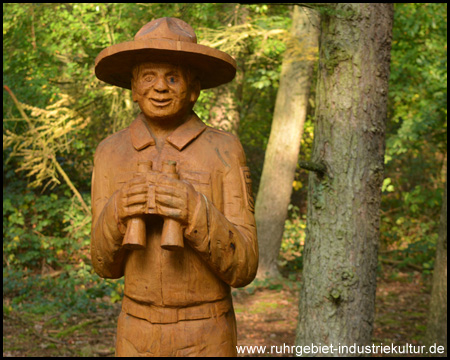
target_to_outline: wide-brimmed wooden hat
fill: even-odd
[[[125,42],[113,45],[101,51],[95,61],[95,73],[98,79],[110,84],[124,88],[131,89],[132,68],[142,62],[167,62],[191,67],[196,70],[200,80],[202,89],[212,88],[230,82],[234,78],[236,71],[236,62],[232,57],[222,51],[198,44],[194,30],[185,22],[176,18],[165,17],[154,20],[143,26],[135,36],[134,41]]]

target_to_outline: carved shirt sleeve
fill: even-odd
[[[94,168],[92,178],[92,191],[91,195],[92,201],[92,220],[91,243],[91,256],[93,266],[98,275],[104,278],[119,278],[123,276],[126,250],[121,247],[123,236],[123,230],[120,226],[117,217],[115,205],[115,193],[112,193],[107,176],[109,172],[106,167],[108,163],[104,157],[105,155],[102,146],[99,146],[94,157]]]
[[[225,160],[228,166],[224,169],[223,188],[224,212],[220,212],[204,195],[198,193],[198,204],[192,222],[185,232],[185,236],[189,240],[191,245],[202,257],[216,274],[220,278],[226,283],[234,287],[241,287],[246,285],[254,279],[258,264],[258,248],[252,195],[248,169],[246,166],[245,155],[239,140],[235,137],[232,151],[225,151],[226,156]]]

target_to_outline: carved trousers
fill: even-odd
[[[233,309],[218,317],[196,320],[185,320],[167,324],[153,323],[130,315],[122,311],[119,317],[118,324],[116,346],[116,357],[122,357],[149,356],[147,357],[180,356],[210,357],[223,356],[237,356],[236,347],[236,322]]]

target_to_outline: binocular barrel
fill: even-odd
[[[161,247],[166,250],[178,250],[184,248],[183,231],[180,223],[173,219],[169,218],[165,218],[161,238]],[[176,172],[176,161],[167,161],[162,164],[162,173],[166,174],[171,177],[175,179],[179,179],[179,176]]]
[[[145,249],[146,245],[146,225],[143,216],[137,216],[128,220],[127,225],[127,229],[123,241],[122,246],[127,249],[132,250],[140,250]],[[138,164],[138,173],[144,173],[152,171],[152,161],[139,161]]]

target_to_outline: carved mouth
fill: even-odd
[[[169,99],[150,98],[150,100],[152,103],[154,105],[158,107],[163,107],[169,105],[169,103],[173,100]]]

